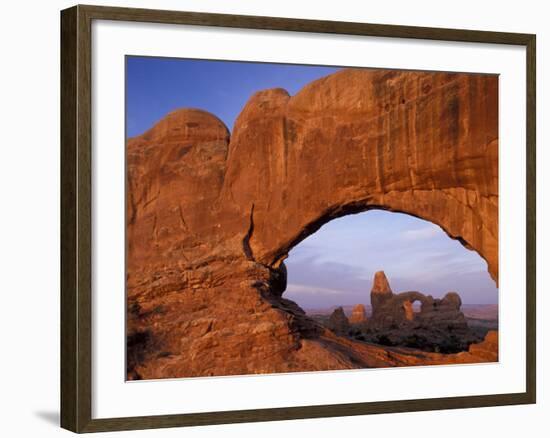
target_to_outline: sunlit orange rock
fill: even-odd
[[[365,306],[362,304],[358,304],[353,307],[351,316],[350,316],[349,320],[350,324],[362,324],[366,322],[367,322],[367,318]]]
[[[376,316],[380,309],[383,307],[385,303],[393,297],[393,293],[388,281],[383,271],[376,271],[373,281],[373,285],[371,291],[371,297],[370,295],[373,317]]]
[[[261,91],[252,96],[237,119],[231,136],[221,121],[206,111],[187,109],[171,113],[143,135],[127,141],[127,233],[128,379],[156,378],[409,365],[444,359],[402,349],[388,352],[384,348],[338,337],[309,319],[297,305],[283,297],[287,278],[283,262],[291,248],[333,218],[374,208],[407,213],[438,224],[452,238],[477,251],[487,262],[490,275],[498,280],[498,77],[490,75],[348,69],[311,83],[294,96],[281,89]],[[480,361],[476,352],[464,352],[460,361]]]

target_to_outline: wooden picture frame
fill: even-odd
[[[61,427],[76,432],[90,432],[297,419],[478,407],[536,403],[536,311],[535,267],[536,263],[535,230],[536,213],[535,198],[535,106],[536,79],[535,75],[536,35],[527,34],[311,20],[106,7],[80,5],[61,11]],[[92,158],[91,154],[92,108],[91,73],[92,69],[91,28],[93,20],[107,20],[302,32],[497,44],[525,46],[526,50],[526,97],[527,198],[526,329],[526,391],[521,393],[327,405],[169,415],[92,419],[92,325],[91,252],[92,240],[91,190]]]

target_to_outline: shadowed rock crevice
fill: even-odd
[[[255,261],[252,252],[250,245],[250,240],[253,234],[254,230],[254,204],[252,204],[250,211],[250,222],[249,227],[245,236],[243,239],[243,250],[245,255],[247,259],[251,261]]]

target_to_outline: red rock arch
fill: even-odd
[[[452,238],[475,250],[487,261],[490,273],[496,281],[498,274],[498,80],[497,76],[353,69],[343,71],[311,83],[292,98],[281,88],[259,92],[251,98],[236,122],[231,141],[222,199],[232,201],[253,216],[254,232],[250,239],[250,247],[255,259],[263,263],[276,266],[290,248],[329,220],[349,213],[378,208],[410,214],[437,224]]]
[[[450,236],[482,255],[494,280],[498,280],[498,77],[483,75],[349,69],[311,83],[291,98],[282,88],[258,92],[249,101],[236,121],[231,137],[221,121],[205,111],[189,109],[173,112],[143,135],[127,141],[127,286],[129,339],[143,339],[127,356],[137,358],[128,367],[128,378],[152,378],[308,370],[318,370],[413,364],[419,359],[405,353],[394,354],[390,360],[382,347],[358,345],[319,330],[297,305],[281,297],[285,282],[281,262],[292,247],[334,217],[375,208],[407,213],[437,224]],[[453,358],[430,357],[432,363],[478,360],[467,354]]]

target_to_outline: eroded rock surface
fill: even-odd
[[[127,142],[127,231],[128,377],[132,379],[334,369],[402,365],[433,361],[480,361],[476,352],[465,352],[460,358],[423,352],[420,360],[417,352],[387,349],[338,337],[309,319],[296,304],[283,298],[286,276],[283,261],[292,247],[331,219],[350,213],[380,208],[412,214],[440,225],[447,234],[483,256],[495,281],[498,277],[498,80],[497,76],[356,69],[348,69],[311,83],[291,98],[283,89],[261,91],[252,96],[238,117],[231,136],[221,121],[205,111],[189,109],[174,111],[144,134]]]

